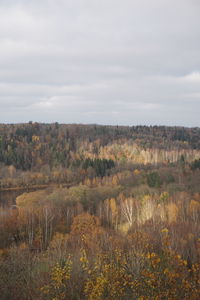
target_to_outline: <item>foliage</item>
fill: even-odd
[[[200,173],[199,169],[200,146],[199,142],[200,130],[196,128],[190,128],[155,126],[135,126],[131,127],[111,126],[42,124],[29,122],[30,124],[0,125],[0,199],[2,206],[0,210],[0,296],[1,300],[59,300],[63,299],[80,300],[130,300],[200,299],[200,239]]]
[[[200,169],[200,159],[196,160],[194,160],[191,164],[191,169],[193,170]]]
[[[157,188],[161,186],[162,185],[162,181],[158,173],[156,172],[152,172],[148,174],[147,175],[147,182],[150,187],[154,187]]]

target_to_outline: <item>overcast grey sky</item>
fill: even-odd
[[[44,122],[78,123],[121,124],[127,125],[144,124],[200,126],[200,0],[72,0],[0,0],[0,122],[12,123],[33,121]]]

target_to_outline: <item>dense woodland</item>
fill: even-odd
[[[200,299],[200,128],[152,126],[135,126],[131,127],[113,126],[42,124],[30,122],[26,124],[0,125],[0,193],[26,188],[17,198],[14,205],[7,205],[3,202],[0,209],[0,296],[1,300],[60,300],[64,299],[81,300],[87,299],[92,300],[136,300]]]
[[[154,165],[174,163],[181,159],[190,162],[200,158],[200,128],[195,128],[144,126],[123,127],[119,126],[79,125],[42,124],[29,122],[29,124],[22,124],[0,125],[0,188],[6,188],[23,186],[42,185],[53,183],[63,183],[67,184],[80,182],[85,177],[103,176],[109,174],[109,169],[115,165],[120,168],[126,168],[132,165]]]

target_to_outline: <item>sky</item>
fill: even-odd
[[[65,123],[80,123],[87,124],[91,123],[117,125],[160,125],[196,127],[200,125],[200,0],[71,0],[0,0],[0,123],[20,123],[29,121],[50,123],[54,122]]]

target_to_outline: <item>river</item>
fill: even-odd
[[[16,204],[16,198],[20,195],[26,192],[30,192],[38,190],[40,188],[23,188],[25,189],[8,190],[4,190],[0,191],[0,207],[2,207],[6,208],[11,207]]]

